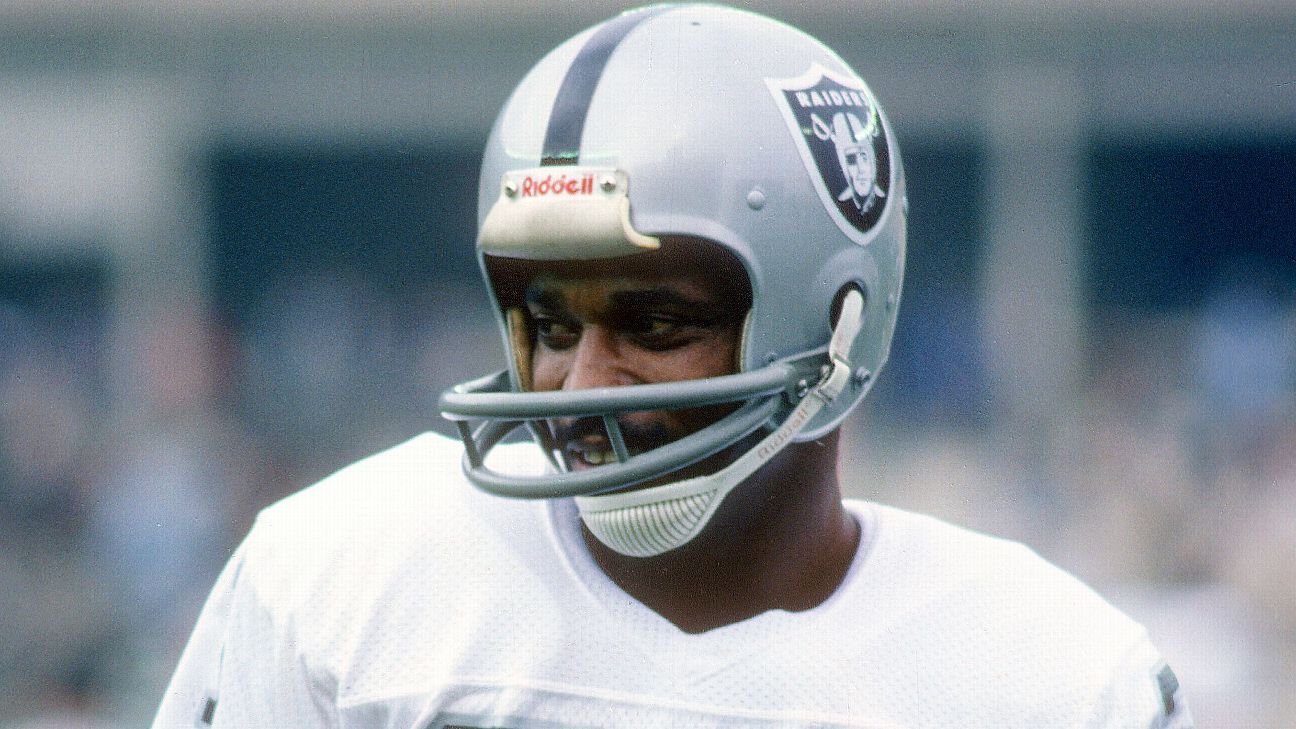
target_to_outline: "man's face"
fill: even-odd
[[[867,198],[871,191],[876,178],[876,167],[871,149],[863,145],[856,145],[846,148],[843,152],[844,165],[856,195]]]
[[[657,252],[593,263],[549,265],[532,278],[526,290],[526,303],[535,336],[532,364],[532,386],[537,391],[574,390],[601,387],[659,383],[711,377],[734,372],[741,324],[747,305],[745,299],[734,295],[734,281],[724,279],[725,271],[695,260]],[[618,417],[628,449],[633,455],[673,441],[712,423],[733,409],[731,405],[720,405],[685,410],[628,413]],[[555,439],[570,469],[580,470],[616,461],[599,417],[552,420]]]

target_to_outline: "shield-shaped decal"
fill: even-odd
[[[891,188],[891,158],[887,136],[878,112],[878,105],[862,82],[855,78],[838,75],[816,64],[801,76],[791,79],[766,79],[767,84],[782,112],[820,197],[839,227],[856,242],[865,243],[864,235],[875,226],[880,218]]]

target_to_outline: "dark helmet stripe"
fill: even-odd
[[[596,86],[613,51],[631,30],[644,21],[667,9],[667,5],[627,12],[607,22],[590,37],[569,68],[559,88],[546,130],[541,161],[542,166],[578,164],[581,138],[587,114]]]

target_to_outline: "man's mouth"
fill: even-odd
[[[569,467],[576,468],[599,466],[617,462],[617,451],[612,449],[612,445],[604,438],[587,438],[587,440],[569,442],[562,451],[566,456],[566,461]],[[630,451],[631,455],[640,452],[632,447]]]
[[[564,448],[569,466],[574,468],[599,466],[610,463],[615,463],[617,459],[614,450],[605,442],[600,443],[594,442],[574,442],[569,444]]]
[[[553,423],[554,440],[560,445],[561,453],[569,468],[575,470],[617,463],[618,459],[601,420],[597,418],[584,418],[573,421]],[[660,422],[641,423],[630,420],[619,420],[618,424],[629,454],[635,456],[671,442],[679,437]]]

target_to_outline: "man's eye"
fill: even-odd
[[[680,323],[675,319],[660,317],[649,317],[646,321],[643,328],[644,333],[652,335],[663,335],[672,331]]]
[[[574,345],[579,335],[578,328],[562,320],[551,316],[535,315],[533,317],[538,338],[547,347],[553,349],[564,349]]]
[[[633,334],[645,343],[651,346],[655,345],[660,346],[676,343],[689,327],[689,323],[676,316],[664,315],[648,315],[634,319],[629,328]]]

